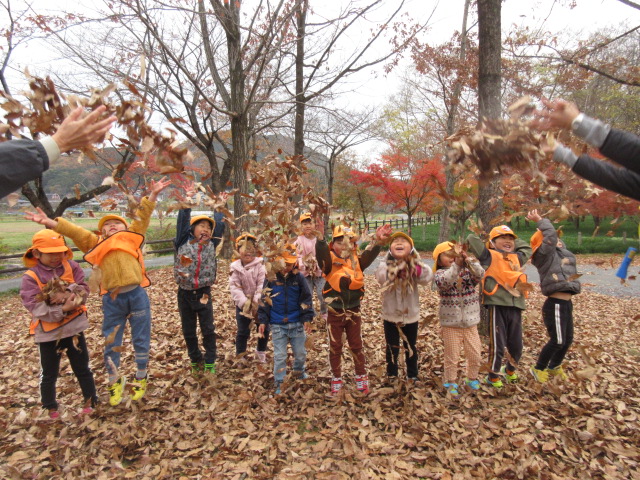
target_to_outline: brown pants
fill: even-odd
[[[329,335],[329,342],[330,346],[329,359],[331,369],[333,376],[337,378],[341,377],[341,365],[343,345],[343,332],[346,333],[347,341],[353,357],[356,375],[362,375],[366,374],[366,368],[361,331],[361,324],[360,307],[344,310],[328,311],[327,328]]]

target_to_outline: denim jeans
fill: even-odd
[[[314,289],[316,294],[316,295],[320,302],[320,313],[324,315],[327,313],[328,309],[327,305],[324,299],[322,291],[325,285],[326,281],[324,277],[317,277],[313,275],[310,275],[305,278],[313,297]]]
[[[121,376],[111,367],[109,359],[117,369],[120,364],[120,352],[114,351],[114,347],[122,346],[123,335],[127,320],[130,324],[132,340],[135,353],[135,359],[138,370],[146,370],[149,358],[151,327],[151,321],[150,302],[146,292],[142,287],[139,286],[130,291],[118,294],[113,300],[109,293],[102,296],[104,318],[102,328],[103,337],[108,337],[119,326],[113,343],[105,345],[104,356],[105,364],[111,378],[115,376]]]
[[[190,290],[178,289],[178,307],[181,319],[183,334],[191,362],[198,363],[203,360],[203,355],[199,347],[199,342],[197,332],[197,326],[199,321],[202,338],[202,343],[205,351],[204,358],[204,363],[211,364],[216,361],[216,342],[211,293],[211,287],[204,287],[196,290]],[[208,300],[204,303],[201,301],[205,295]]]
[[[287,346],[290,342],[294,357],[293,370],[296,374],[304,374],[306,358],[306,350],[305,346],[306,336],[303,322],[296,322],[288,324],[270,324],[274,356],[274,378],[276,382],[282,382],[286,374],[287,362]]]

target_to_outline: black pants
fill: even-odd
[[[89,356],[84,335],[80,332],[77,336],[77,346],[74,346],[73,337],[66,338],[38,344],[41,368],[40,394],[43,407],[47,409],[58,409],[56,398],[56,386],[62,353],[66,352],[71,367],[80,385],[85,402],[90,399],[93,407],[98,402],[93,374],[89,365]]]
[[[384,320],[384,331],[386,343],[386,352],[387,376],[398,376],[398,359],[400,348],[400,342],[401,336],[399,330],[400,329],[406,338],[403,342],[407,372],[407,377],[412,378],[417,378],[418,374],[418,355],[416,345],[418,330],[418,322],[407,324],[398,324]]]
[[[495,374],[499,373],[502,365],[505,347],[514,361],[519,362],[523,350],[522,327],[522,310],[516,307],[498,306],[488,305],[489,345],[489,362],[491,372]],[[516,366],[507,361],[506,364],[506,369],[509,373],[515,370]]]
[[[253,320],[241,314],[241,310],[236,306],[236,320],[237,324],[236,347],[236,354],[240,354],[246,352],[248,340],[250,336],[250,327]],[[256,350],[260,351],[266,351],[269,337],[269,326],[267,323],[263,338],[258,338]],[[256,321],[256,331],[259,326]]]
[[[181,318],[183,335],[186,343],[189,357],[192,363],[199,363],[203,360],[203,356],[199,347],[197,332],[197,325],[199,320],[201,334],[203,339],[202,341],[205,352],[204,357],[204,362],[210,364],[215,362],[217,357],[216,352],[216,340],[210,287],[205,287],[195,290],[190,290],[178,289],[178,307]]]
[[[540,354],[535,368],[539,370],[552,369],[561,365],[567,352],[573,341],[573,315],[572,317],[573,306],[571,300],[563,300],[549,297],[543,304],[542,311],[543,320],[548,332],[550,339],[543,348]]]

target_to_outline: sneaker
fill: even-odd
[[[298,372],[294,371],[292,374],[293,377],[299,380],[305,380],[309,378],[308,374],[305,372]]]
[[[214,375],[217,373],[217,368],[216,363],[210,363],[212,364],[205,363],[204,366],[204,373],[208,373]]]
[[[281,394],[281,390],[282,382],[276,381],[275,384],[275,395],[279,395]]]
[[[191,373],[192,375],[199,374],[203,369],[203,363],[201,362],[191,362]]]
[[[356,375],[356,378],[355,376],[357,390],[366,396],[369,392],[369,382],[368,375],[364,374],[366,375]]]
[[[137,379],[133,382],[132,387],[133,394],[131,400],[138,401],[143,398],[146,392],[147,386],[147,378],[146,375],[144,379]]]
[[[58,419],[60,415],[58,410],[56,409],[50,409],[48,412],[49,418],[53,420],[54,420]]]
[[[500,378],[494,381],[492,381],[488,375],[484,378],[484,383],[493,387],[497,389],[501,389],[504,385]]]
[[[84,407],[81,411],[81,415],[90,415],[94,412],[94,408],[92,407]]]
[[[564,371],[561,365],[557,367],[552,369],[546,369],[546,372],[550,375],[555,376],[553,377],[558,377],[563,381],[564,381],[568,380],[568,376]]]
[[[343,386],[343,382],[341,378],[333,378],[331,381],[331,395],[335,396],[336,395],[337,395],[342,388]]]
[[[456,398],[459,396],[458,387],[459,386],[455,383],[444,383],[444,385],[443,385],[447,391],[447,393]]]
[[[480,388],[480,384],[479,380],[475,379],[476,380],[470,380],[465,378],[465,380],[464,381],[466,386],[473,390],[479,390]]]
[[[266,363],[266,353],[267,352],[263,351],[256,350],[255,353],[256,360],[260,363]]]
[[[536,366],[532,366],[531,368],[530,366],[530,372],[538,383],[544,383],[548,381],[549,375],[549,370],[539,370],[534,367]]]
[[[109,402],[111,406],[116,406],[120,404],[123,398],[123,393],[126,382],[126,377],[119,377],[118,381],[108,387],[109,395]]]
[[[515,371],[513,373],[509,374],[506,370],[506,366],[503,366],[500,371],[501,374],[505,376],[507,383],[512,384],[518,383],[519,381],[519,377]]]

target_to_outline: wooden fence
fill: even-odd
[[[365,223],[359,222],[358,227],[361,231],[365,231],[365,227],[374,232],[380,226],[384,224],[390,224],[395,229],[406,229],[409,225],[408,219],[388,219],[386,220],[375,220]],[[411,218],[411,222],[412,226],[435,224],[440,223],[440,215]],[[18,267],[13,267],[5,269],[0,269],[0,275],[22,272],[28,269],[23,266]],[[144,254],[153,254],[174,253],[174,248],[166,248],[155,250],[146,250]],[[18,259],[22,259],[23,253],[16,253],[18,254],[0,255],[0,262],[7,260]],[[173,238],[148,241],[145,245],[155,245],[169,242],[173,242]],[[80,250],[75,247],[70,247],[74,253]],[[76,260],[80,263],[85,263],[84,260]]]

